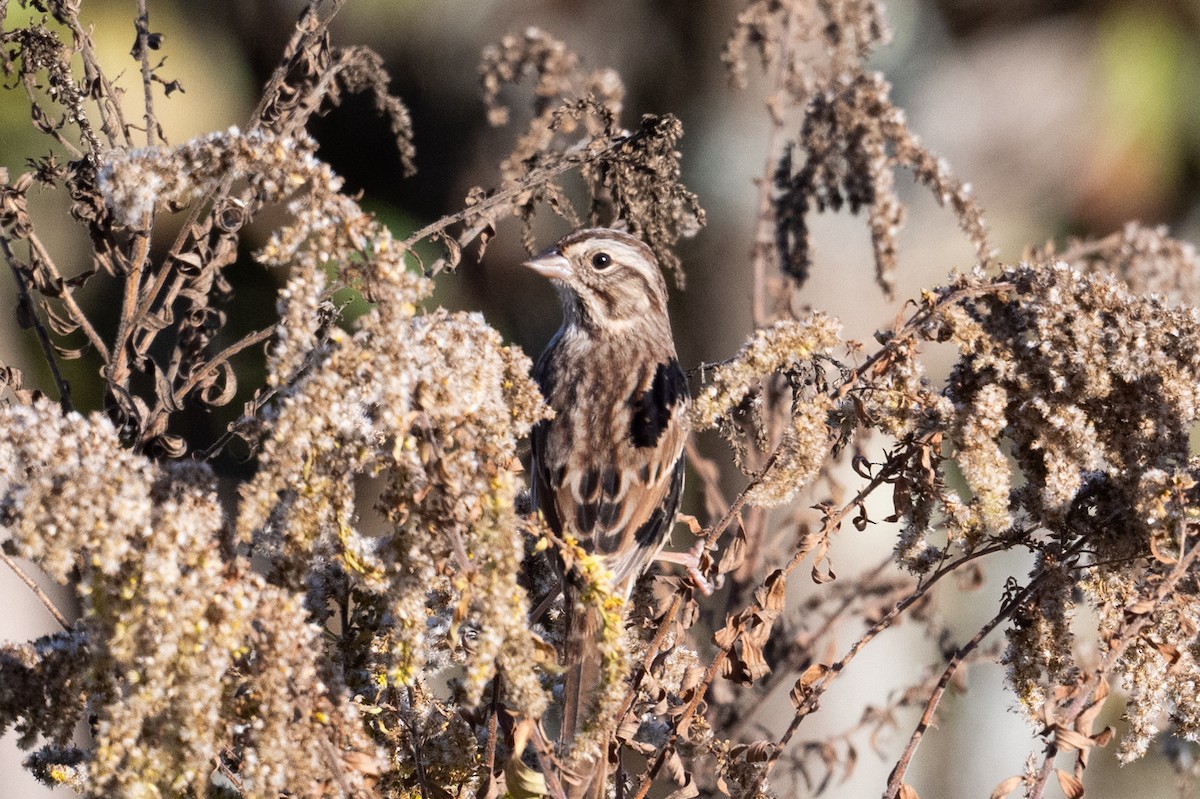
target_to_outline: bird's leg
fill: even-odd
[[[701,559],[704,554],[705,541],[701,539],[685,552],[660,551],[655,558],[659,562],[679,565],[684,567],[697,590],[704,596],[708,596],[721,587],[723,580],[722,576],[718,575],[715,581],[708,580],[701,569]],[[677,517],[678,521],[686,523],[693,534],[699,533],[703,528],[694,516],[680,513]]]

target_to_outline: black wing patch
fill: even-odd
[[[671,420],[674,406],[687,396],[687,385],[685,377],[676,359],[672,359],[666,363],[659,363],[650,386],[643,394],[630,397],[631,416],[630,435],[636,447],[654,447]]]

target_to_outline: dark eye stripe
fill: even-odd
[[[665,311],[659,296],[654,290],[649,281],[639,272],[626,270],[622,282],[636,282],[637,289],[630,289],[628,285],[624,286],[625,292],[618,290],[614,291],[607,288],[599,286],[592,289],[591,294],[599,305],[597,309],[608,319],[620,318],[623,314],[621,306],[623,292],[627,296],[632,293],[639,293],[649,298],[654,312],[660,313]]]

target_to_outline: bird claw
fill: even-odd
[[[705,548],[705,543],[702,539],[685,552],[660,552],[656,558],[659,562],[671,563],[684,567],[695,588],[704,596],[710,596],[723,585],[723,575],[718,575],[711,582],[705,575],[702,566],[702,561],[708,557]]]

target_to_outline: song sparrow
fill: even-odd
[[[634,582],[661,548],[675,520],[682,492],[686,413],[689,401],[686,379],[678,364],[668,316],[666,284],[652,250],[639,239],[615,229],[584,229],[571,234],[525,264],[553,281],[562,302],[564,321],[534,368],[534,376],[556,417],[539,424],[532,433],[534,499],[553,531],[575,537],[586,550],[599,556],[611,572],[614,591],[627,597]],[[600,677],[599,649],[600,617],[595,608],[580,605],[578,588],[569,577],[564,584],[566,624],[565,665],[567,669],[560,743],[568,748],[586,720]],[[594,773],[582,776],[583,790],[603,792],[605,767],[593,763]]]

